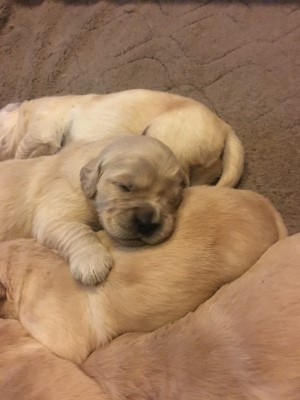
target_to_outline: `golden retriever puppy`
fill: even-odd
[[[148,334],[127,334],[115,340],[109,345],[94,352],[83,365],[83,370],[100,383],[112,400],[138,399],[181,400],[207,399],[212,400],[298,400],[300,393],[300,348],[299,344],[300,328],[300,233],[273,245],[247,273],[235,281],[222,288],[209,300],[192,313],[172,324]]]
[[[99,223],[111,236],[130,245],[139,245],[145,243],[153,245],[162,242],[171,234],[174,226],[176,210],[181,200],[183,188],[188,185],[188,178],[170,149],[158,140],[150,137],[123,135],[116,136],[84,144],[76,143],[67,147],[63,151],[52,157],[42,157],[26,160],[9,160],[0,164],[0,241],[21,237],[33,237],[43,244],[57,250],[69,261],[71,272],[74,278],[86,284],[93,284],[103,281],[113,264],[112,256],[99,240],[91,228]]]
[[[280,216],[267,200],[254,192],[223,188],[199,186],[187,189],[182,203],[178,210],[177,226],[171,237],[161,244],[152,247],[126,248],[113,241],[103,231],[99,235],[114,257],[115,265],[104,284],[97,287],[82,287],[71,278],[66,262],[57,254],[33,241],[22,240],[0,243],[0,281],[2,285],[2,300],[0,304],[0,317],[19,319],[25,328],[38,340],[58,355],[80,363],[96,348],[124,332],[137,331],[150,331],[183,316],[213,295],[218,288],[240,276],[253,265],[271,244],[286,236],[286,231]]]
[[[0,386],[1,400],[72,400],[76,399],[93,400],[108,400],[102,389],[92,379],[88,377],[73,364],[56,356],[32,338],[29,335],[18,321],[0,319]]]
[[[173,94],[141,89],[136,89],[105,95],[78,95],[46,97],[9,105],[0,110],[0,160],[14,157],[25,158],[56,153],[60,148],[69,143],[80,140],[93,140],[120,132],[126,132],[137,135],[142,134],[157,138],[171,148],[186,172],[191,167],[191,178],[193,183],[210,183],[221,176],[218,185],[223,186],[235,186],[243,172],[244,154],[242,145],[232,128],[202,104],[192,99]]]

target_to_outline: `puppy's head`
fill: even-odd
[[[181,202],[183,189],[189,185],[188,177],[182,169],[178,161],[169,148],[159,141],[150,137],[125,135],[116,139],[103,150],[98,157],[90,161],[81,171],[80,176],[82,190],[88,198],[94,200],[99,216],[100,222],[108,234],[127,245],[150,244],[156,244],[165,240],[171,233],[174,227],[176,210]]]

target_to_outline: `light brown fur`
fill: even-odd
[[[273,245],[247,273],[235,281],[222,288],[208,301],[202,305],[193,313],[170,325],[148,334],[127,334],[115,340],[109,345],[94,352],[83,365],[83,370],[100,383],[112,400],[138,399],[175,400],[221,400],[299,400],[300,391],[300,233]]]
[[[28,334],[18,321],[0,319],[0,394],[1,400],[72,400],[76,399],[93,400],[110,400],[101,388],[92,379],[88,377],[76,366],[69,361],[60,359],[32,338]]]
[[[58,251],[69,261],[72,275],[76,279],[86,284],[93,284],[104,280],[113,264],[113,258],[91,228],[100,225],[113,237],[134,245],[143,243],[156,244],[166,239],[171,233],[174,227],[176,210],[181,200],[183,187],[188,185],[188,179],[174,155],[168,148],[156,139],[139,136],[122,135],[115,136],[92,142],[72,144],[56,155],[25,160],[11,160],[0,163],[0,241],[23,237],[34,237],[41,243]],[[124,157],[124,152],[131,150],[130,157]]]
[[[125,332],[138,331],[150,331],[183,316],[213,295],[220,286],[237,278],[252,266],[269,246],[286,236],[286,230],[279,214],[265,198],[253,192],[221,188],[200,186],[186,189],[183,201],[178,210],[177,227],[170,239],[154,247],[124,248],[112,240],[103,232],[98,234],[101,240],[113,254],[115,265],[104,284],[93,288],[79,286],[69,275],[67,265],[60,256],[32,241],[20,240],[0,244],[0,277],[6,297],[0,304],[0,317],[18,318],[33,336],[59,355],[80,363],[98,346]]]
[[[218,185],[223,186],[235,186],[239,180],[243,171],[244,153],[242,145],[231,127],[201,103],[191,99],[173,94],[141,89],[136,89],[104,95],[75,95],[46,97],[9,105],[0,110],[0,160],[14,157],[21,158],[34,157],[56,153],[62,147],[69,143],[84,140],[94,140],[120,132],[125,132],[136,135],[144,134],[158,139],[167,145],[172,150],[187,173],[190,171],[194,183],[211,183],[221,176]]]

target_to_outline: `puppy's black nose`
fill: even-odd
[[[153,222],[155,215],[155,210],[150,206],[145,206],[145,207],[138,209],[135,214],[135,222],[138,232],[144,235],[150,235],[154,233],[158,228],[160,224],[156,222]]]

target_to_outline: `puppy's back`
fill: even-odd
[[[239,279],[224,287],[213,297],[194,312],[176,322],[149,334],[127,334],[117,339],[104,348],[96,350],[83,365],[83,369],[106,388],[108,394],[113,394],[117,399],[137,398],[155,393],[158,400],[177,399],[189,400],[199,398],[215,400],[221,399],[231,399],[298,400],[300,383],[300,349],[299,344],[300,320],[300,233],[273,245],[249,271]]]
[[[284,236],[286,231],[281,217],[269,201],[259,194],[249,191],[212,187],[194,187],[186,190],[183,202],[178,211],[177,228],[169,240],[159,245],[127,250],[106,238],[107,244],[114,253],[115,265],[103,289],[103,294],[111,300],[107,306],[109,314],[116,325],[116,330],[127,331],[151,330],[167,322],[167,319],[176,319],[193,309],[213,295],[219,287],[237,278],[250,268],[269,247]]]
[[[245,271],[258,260],[258,259],[271,245],[287,236],[287,231],[281,216],[269,200],[263,196],[255,192],[247,190],[240,190],[228,188],[206,187],[196,188],[199,201],[197,207],[202,211],[195,214],[194,223],[201,227],[208,237],[214,237],[214,250],[219,258],[224,263],[224,267],[230,265],[229,276],[231,282],[230,270],[235,270],[241,268]]]

